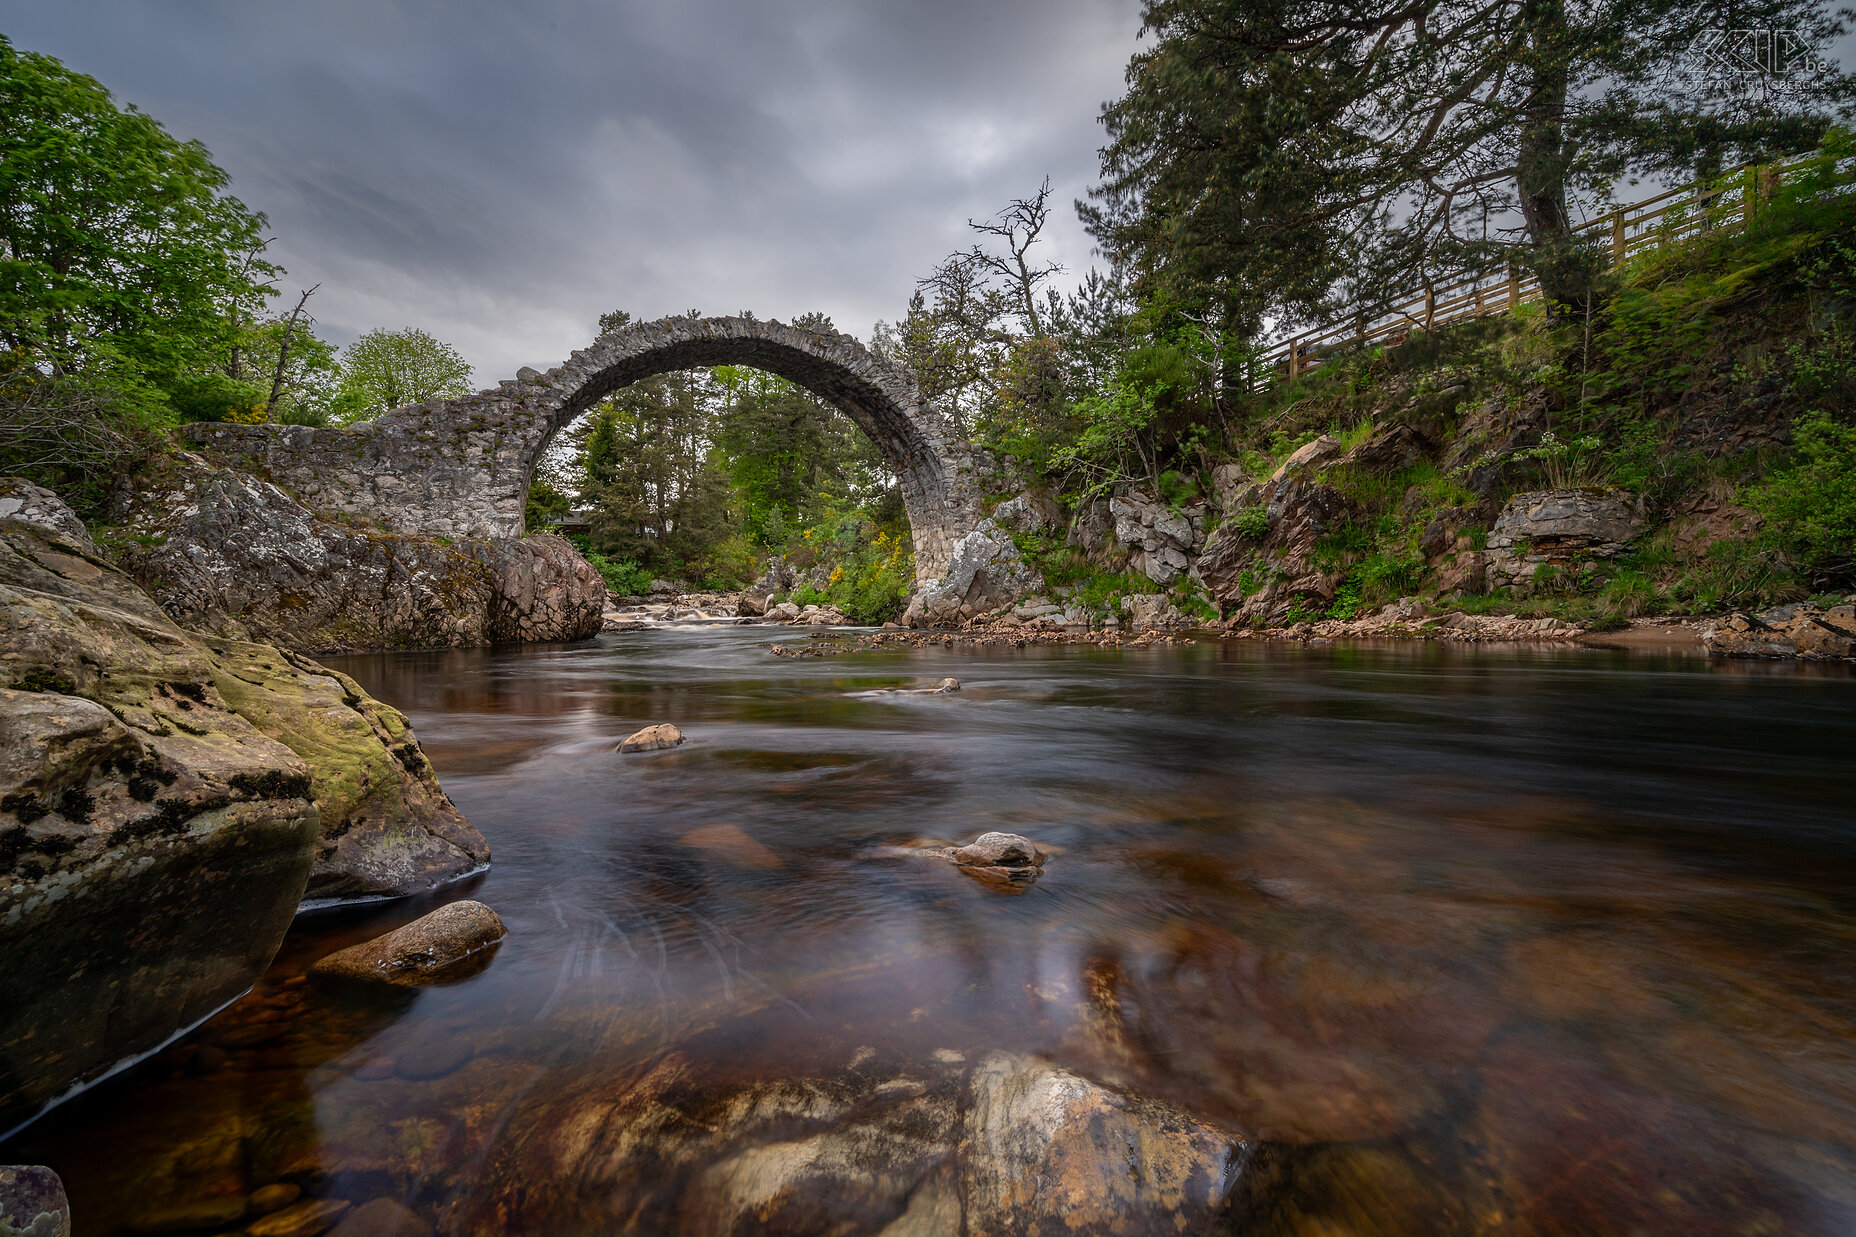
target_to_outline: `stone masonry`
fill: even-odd
[[[949,418],[925,399],[910,372],[869,352],[847,335],[737,317],[675,317],[606,333],[545,374],[526,368],[498,387],[461,398],[399,408],[371,421],[344,428],[196,424],[184,431],[195,444],[286,489],[313,509],[332,515],[357,517],[390,532],[474,538],[521,538],[529,481],[552,437],[616,389],[660,372],[727,364],[757,367],[791,380],[841,409],[874,441],[898,475],[914,538],[919,584],[945,575],[955,546],[981,520],[972,451]]]

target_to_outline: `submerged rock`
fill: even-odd
[[[433,1229],[419,1215],[395,1200],[383,1198],[359,1205],[345,1215],[330,1233],[330,1237],[429,1237]]]
[[[407,987],[421,986],[453,976],[470,960],[505,937],[506,926],[492,909],[476,901],[453,902],[378,938],[327,955],[311,965],[312,974]]]
[[[0,1165],[0,1237],[69,1237],[73,1230],[70,1208],[62,1182],[56,1173],[48,1167]]]
[[[616,749],[622,753],[645,752],[670,749],[683,744],[686,740],[680,729],[673,724],[665,723],[652,725],[639,730],[622,741]]]
[[[253,1222],[245,1230],[245,1237],[317,1237],[326,1232],[339,1216],[350,1208],[350,1204],[341,1200],[305,1200]]]
[[[1113,1091],[1037,1058],[995,1052],[975,1067],[971,1080],[972,1105],[966,1116],[968,1147],[964,1189],[969,1234],[1067,1233],[1200,1232],[1221,1212],[1242,1168],[1246,1145],[1241,1138],[1162,1103]]]
[[[461,1236],[513,1231],[619,1231],[718,1234],[756,1232],[915,1235],[1152,1234],[1206,1232],[1224,1210],[1247,1153],[1244,1138],[1169,1105],[1112,1090],[1040,1058],[995,1052],[969,1068],[960,1052],[943,1050],[914,1063],[880,1062],[865,1048],[842,1071],[746,1083],[713,1074],[674,1051],[644,1076],[582,1078],[523,1100],[469,1197],[447,1218],[446,1231]]]

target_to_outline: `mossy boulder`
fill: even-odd
[[[389,896],[419,891],[481,867],[489,859],[487,844],[446,799],[403,716],[366,696],[353,681],[267,644],[198,636],[183,629],[102,554],[56,497],[20,481],[0,481],[0,925],[8,950],[0,975],[0,1132],[24,1120],[69,1089],[166,1040],[241,994],[269,962],[303,897]]]

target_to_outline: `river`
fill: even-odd
[[[173,1048],[57,1110],[0,1148],[0,1161],[51,1163],[67,1181],[81,1233],[227,1230],[247,1190],[281,1180],[331,1199],[399,1198],[442,1231],[616,1232],[635,1187],[537,1170],[576,1119],[575,1096],[630,1084],[673,1056],[716,1087],[833,1069],[872,1051],[905,1062],[1027,1052],[1245,1132],[1255,1148],[1233,1233],[1846,1234],[1856,1230],[1856,685],[1849,668],[1716,663],[1594,651],[1206,643],[1183,648],[905,648],[814,659],[773,658],[764,630],[713,628],[615,634],[588,645],[330,658],[412,719],[448,791],[494,846],[494,868],[463,891],[497,909],[511,933],[485,969],[462,982],[377,1001],[303,982],[310,961],[429,911],[434,901],[305,915],[253,993]],[[900,848],[924,840],[963,841],[989,829],[1025,834],[1053,854],[1039,882],[1015,896]],[[618,755],[617,739],[659,720],[678,723],[690,742],[669,753]],[[674,1208],[700,1164],[667,1168],[653,1206]],[[958,695],[895,694],[952,675]]]

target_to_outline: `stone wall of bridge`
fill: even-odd
[[[183,431],[194,444],[282,486],[314,510],[394,532],[453,537],[520,538],[530,478],[553,436],[614,390],[660,372],[727,364],[758,368],[782,376],[840,408],[875,442],[898,477],[914,538],[918,582],[944,576],[955,546],[981,522],[973,452],[950,418],[926,400],[910,372],[869,352],[849,336],[754,319],[677,317],[609,332],[545,373],[526,368],[497,387],[462,398],[396,409],[370,422],[339,428],[264,425],[196,424]]]

